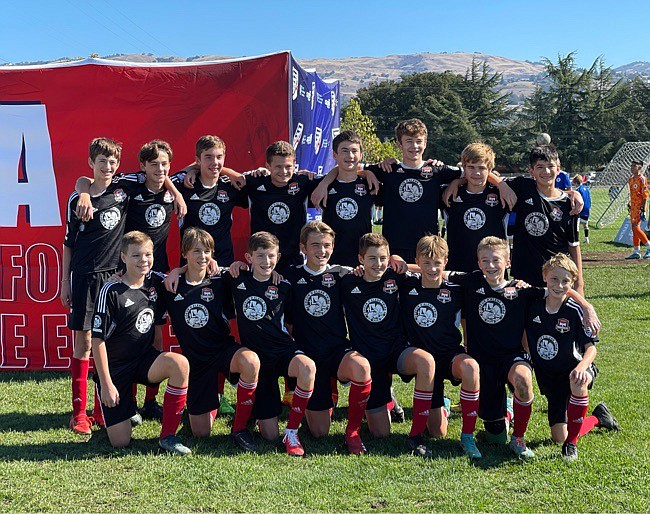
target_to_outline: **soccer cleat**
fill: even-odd
[[[592,415],[596,417],[600,426],[598,427],[608,430],[620,431],[621,430],[620,426],[615,418],[613,417],[608,408],[605,404],[601,402],[593,409]]]
[[[641,257],[640,253],[636,252],[633,252],[633,253],[626,257],[625,259],[628,260],[640,259]]]
[[[519,437],[511,436],[509,444],[509,448],[520,458],[525,460],[534,458],[535,455],[533,451],[528,448],[527,447],[523,437]]]
[[[299,437],[298,439],[297,429],[285,429],[283,440],[285,445],[287,454],[291,456],[303,456],[305,453],[304,449],[300,442]]]
[[[345,440],[348,450],[350,454],[357,455],[366,454],[367,450],[361,439],[358,431],[353,431],[353,432],[345,434]]]
[[[155,400],[145,401],[142,407],[139,412],[142,418],[146,420],[155,420],[162,421],[163,409],[161,405]]]
[[[451,408],[451,399],[445,396],[443,401],[444,401],[443,409],[447,418],[450,418],[452,413]]]
[[[142,416],[140,414],[136,412],[133,416],[130,417],[131,426],[133,427],[138,426],[142,424],[143,420]]]
[[[285,391],[287,392],[283,393],[282,400],[282,404],[283,404],[291,409],[293,397],[293,391]]]
[[[410,436],[408,440],[410,449],[412,454],[419,457],[426,458],[431,458],[432,454],[430,450],[426,445],[424,438],[420,434],[415,436]]]
[[[192,452],[190,449],[182,444],[177,436],[172,434],[160,439],[159,442],[159,446],[166,451],[173,455],[178,455],[182,456],[191,454]]]
[[[247,452],[255,452],[258,448],[256,443],[254,441],[251,434],[247,429],[244,429],[239,431],[231,433],[231,437],[235,443],[242,449]]]
[[[392,400],[394,404],[390,412],[391,417],[391,421],[395,423],[403,423],[405,420],[405,415],[404,410],[399,404],[395,396],[394,389],[391,387],[390,391]]]
[[[565,442],[562,447],[562,459],[566,462],[575,462],[578,458],[578,452],[577,445],[573,443],[569,442]]]
[[[70,429],[76,434],[83,435],[91,435],[92,432],[91,428],[92,422],[85,412],[77,416],[71,417],[69,424]]]
[[[586,244],[590,244],[590,242],[589,237],[585,237],[584,239],[584,243]]]
[[[646,251],[643,256],[643,259],[649,259],[650,257],[650,248],[647,248]]]
[[[224,416],[226,415],[231,416],[235,414],[235,410],[225,396],[226,395],[220,395],[220,404],[218,410],[219,416]]]
[[[481,459],[482,455],[477,447],[474,439],[473,434],[461,434],[460,440],[460,444],[465,454],[471,459]]]

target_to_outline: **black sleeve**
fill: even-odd
[[[440,184],[448,184],[452,181],[461,177],[462,175],[462,170],[457,167],[448,166],[444,166],[440,172]]]
[[[471,273],[450,271],[447,280],[452,283],[459,285],[462,287],[467,287],[468,284],[471,277]]]
[[[367,165],[364,165],[364,170],[366,170],[370,171],[375,174],[379,182],[383,182],[385,172],[383,171],[379,165],[380,164],[371,164]]]
[[[105,341],[110,334],[110,327],[115,317],[117,305],[116,299],[117,295],[114,289],[116,283],[112,282],[108,282],[101,289],[96,302],[93,320],[92,337],[98,338]]]
[[[78,199],[78,195],[74,192],[69,198],[67,206],[66,225],[66,231],[64,239],[64,245],[70,248],[74,248],[76,238],[81,220],[76,216],[75,212]]]

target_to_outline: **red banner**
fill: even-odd
[[[123,143],[120,172],[139,171],[137,153],[142,144],[155,138],[170,142],[175,154],[171,172],[193,162],[195,141],[204,134],[218,135],[227,143],[226,165],[237,170],[247,170],[264,164],[264,150],[272,141],[289,138],[288,52],[256,58],[192,65],[138,65],[94,60],[73,64],[38,67],[0,68],[0,245],[0,369],[68,369],[72,350],[72,333],[67,327],[67,313],[59,301],[62,254],[67,200],[79,175],[92,176],[88,163],[88,143],[95,137],[109,137]],[[233,232],[236,256],[240,256],[248,233],[248,212],[236,208]],[[178,230],[173,221],[168,244],[171,265],[178,262]],[[166,345],[174,344],[167,336]]]

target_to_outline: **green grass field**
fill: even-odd
[[[533,462],[519,462],[505,449],[486,445],[480,421],[477,436],[484,460],[471,464],[458,447],[460,415],[452,416],[448,439],[430,442],[435,457],[428,462],[405,454],[411,409],[407,409],[407,423],[396,425],[389,440],[374,440],[366,431],[364,439],[371,454],[359,458],[346,455],[343,443],[345,409],[338,409],[331,437],[317,442],[303,429],[300,436],[309,454],[305,459],[288,458],[280,446],[264,442],[258,455],[241,455],[228,438],[230,419],[217,419],[210,439],[200,441],[185,438],[195,454],[185,458],[170,457],[157,451],[158,423],[148,422],[134,430],[134,442],[127,450],[112,450],[103,431],[96,431],[90,439],[75,436],[66,428],[70,409],[69,375],[52,373],[0,373],[0,511],[368,511],[527,511],[597,512],[622,511],[647,512],[650,495],[650,432],[647,421],[650,408],[648,378],[650,359],[646,344],[650,333],[650,266],[647,262],[622,263],[585,267],[587,293],[604,323],[597,362],[601,371],[591,395],[591,406],[605,400],[623,427],[620,433],[593,432],[580,441],[580,461],[569,466],[560,459],[560,448],[550,440],[543,397],[537,395],[527,437],[538,458]],[[593,230],[588,253],[623,250],[609,243],[616,229]],[[397,394],[405,406],[409,406],[412,387],[396,382]],[[450,396],[457,402],[459,390],[448,388]],[[346,405],[346,392],[342,389],[342,404]],[[231,388],[226,393],[232,400],[235,391]]]

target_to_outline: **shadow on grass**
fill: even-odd
[[[22,371],[18,372],[14,371],[2,371],[0,374],[0,383],[17,382],[28,382],[32,381],[42,383],[61,380],[63,378],[69,378],[69,371]]]
[[[612,299],[616,300],[637,299],[650,299],[650,290],[642,292],[634,293],[628,293],[622,292],[618,293],[602,294],[589,295],[589,299]]]
[[[0,414],[0,432],[7,431],[20,431],[24,432],[49,430],[67,427],[70,419],[70,413],[47,413],[39,414],[12,412],[10,413],[4,413]]]

